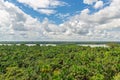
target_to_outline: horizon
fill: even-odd
[[[30,44],[34,44],[38,43],[45,44],[61,44],[65,43],[72,44],[70,43],[81,44],[101,44],[114,43],[120,43],[120,41],[0,41],[0,44],[11,44],[16,43],[14,44],[18,43],[16,44],[20,43],[21,45],[21,43]]]

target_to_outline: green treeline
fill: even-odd
[[[0,80],[120,80],[120,48],[119,46],[115,47],[105,47],[107,48],[101,47],[92,48],[90,47],[85,47],[73,45],[69,45],[49,46],[37,46],[39,45],[33,46],[27,46],[23,45],[19,46],[15,45],[9,46],[2,45],[4,46],[0,46]]]

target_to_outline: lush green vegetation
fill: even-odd
[[[14,45],[12,46],[0,46],[0,80],[120,80],[120,48],[119,46],[115,47],[110,47],[106,48],[102,47],[94,48],[87,47],[83,47],[72,45],[61,45],[53,47],[51,46],[41,46],[35,45],[37,46],[27,46],[23,45],[19,46]]]

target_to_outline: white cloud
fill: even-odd
[[[39,11],[40,13],[48,15],[56,13],[56,11],[51,9],[40,9]]]
[[[95,5],[94,6],[95,10],[96,9],[102,8],[104,4],[103,1],[97,1]]]
[[[70,20],[64,23],[63,23],[61,28],[64,27],[66,28],[64,34],[68,38],[72,40],[72,39],[74,35],[74,39],[79,40],[120,40],[119,35],[120,37],[120,34],[118,34],[120,29],[120,7],[119,5],[120,1],[116,0],[112,0],[111,4],[108,6],[107,6],[104,8],[93,14],[89,14],[90,10],[89,9],[85,9],[78,15],[73,16]],[[69,37],[70,36],[72,37]]]
[[[41,23],[35,19],[26,14],[20,9],[11,3],[7,2],[4,2],[3,0],[1,1],[0,2],[0,14],[3,16],[0,16],[0,38],[1,36],[0,40],[32,40],[30,39],[34,40],[38,39],[38,36],[43,37],[44,37],[41,30],[43,29],[39,27],[41,26],[40,25]],[[27,38],[24,37],[27,36]]]
[[[54,16],[62,20],[63,22],[69,19],[70,15],[69,13],[63,14],[64,13],[59,13]]]
[[[18,2],[23,3],[28,6],[32,8],[36,11],[41,12],[39,13],[50,15],[50,14],[54,14],[56,11],[53,9],[59,6],[63,6],[67,5],[67,3],[57,0],[18,0]]]
[[[1,1],[0,2],[0,14],[2,14],[2,16],[0,16],[0,40],[84,40],[82,41],[89,40],[120,40],[120,14],[120,8],[119,3],[120,5],[120,0],[112,0],[111,4],[102,9],[101,9],[97,12],[93,14],[89,14],[90,12],[90,10],[88,9],[84,9],[81,13],[71,17],[70,20],[66,21],[63,23],[59,25],[52,23],[46,18],[41,22],[40,22],[36,19],[26,14],[20,9],[16,6],[11,3],[7,2],[4,2],[3,0]]]
[[[99,1],[97,0],[83,0],[83,3],[91,5],[92,4],[95,2]]]
[[[62,6],[66,4],[67,3],[62,2],[58,0],[18,0],[19,2],[24,3],[35,9],[42,8],[51,8],[59,6]]]
[[[86,15],[90,12],[89,9],[85,9],[81,11],[81,15]]]

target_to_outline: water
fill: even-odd
[[[105,44],[76,44],[79,46],[84,46],[97,47],[110,47]],[[38,44],[41,46],[57,46],[57,44]],[[37,44],[24,44],[27,46],[35,46]],[[12,46],[14,44],[0,44],[1,45],[5,45]],[[20,46],[20,44],[15,44],[18,46]]]
[[[24,44],[27,46],[35,46],[37,44]]]
[[[41,46],[56,46],[58,44],[38,44]],[[37,44],[24,44],[27,46],[35,46]]]
[[[105,44],[78,44],[78,46],[84,46],[97,47],[110,47]]]

